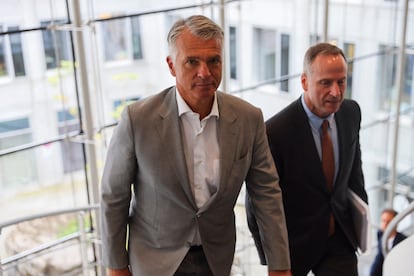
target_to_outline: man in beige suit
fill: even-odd
[[[205,16],[192,16],[176,23],[169,32],[168,39],[170,54],[166,59],[171,73],[176,79],[176,85],[126,107],[111,140],[103,175],[101,207],[102,219],[103,262],[110,275],[180,276],[189,275],[206,275],[229,276],[233,260],[236,239],[234,207],[240,190],[244,182],[255,208],[259,228],[263,238],[264,250],[268,263],[269,275],[290,275],[290,265],[285,220],[278,177],[268,145],[261,110],[236,97],[217,91],[221,80],[222,68],[223,30]]]

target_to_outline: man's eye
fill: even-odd
[[[198,63],[196,59],[190,59],[186,62],[191,65],[196,65]]]
[[[211,60],[210,63],[214,64],[217,65],[215,64],[220,64],[221,62],[220,58],[215,58]]]
[[[330,85],[330,81],[326,80],[322,80],[321,82],[320,80],[320,84],[324,86],[326,86]]]

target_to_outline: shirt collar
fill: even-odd
[[[180,94],[178,90],[178,88],[176,88],[176,97],[178,109],[178,115],[180,116],[184,114],[189,112],[194,113],[192,110],[185,101]],[[213,105],[211,110],[209,114],[206,118],[210,117],[215,116],[218,118],[219,118],[219,111],[217,101],[217,97],[216,93],[218,92],[215,92],[214,95]]]
[[[333,122],[334,118],[334,113],[333,113],[328,116],[324,118],[322,118],[318,116],[311,111],[306,104],[304,99],[304,95],[302,93],[301,99],[302,105],[308,117],[310,123],[312,127],[319,130],[322,124],[325,119],[328,120],[329,124],[329,127],[332,127]]]

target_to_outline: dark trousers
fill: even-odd
[[[174,276],[212,276],[213,274],[211,271],[206,258],[203,250],[201,246],[194,246],[190,248],[190,249],[175,273]]]
[[[312,268],[312,272],[317,276],[358,276],[357,263],[357,257],[355,252],[340,227],[337,227],[335,232],[328,240],[325,256],[321,259],[317,265]]]
[[[295,271],[293,268],[293,276],[304,276],[308,275],[309,271],[311,270],[315,276],[358,276],[357,259],[356,253],[345,236],[345,235],[338,226],[335,230],[334,234],[330,237],[328,239],[324,256],[319,260],[319,262],[307,271]]]

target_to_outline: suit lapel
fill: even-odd
[[[156,125],[160,137],[163,142],[163,149],[173,168],[174,173],[181,184],[184,191],[188,198],[190,203],[196,208],[194,197],[190,185],[187,170],[186,160],[185,158],[183,144],[178,116],[178,109],[176,99],[175,88],[171,88],[160,107],[160,119]]]
[[[320,158],[317,149],[311,127],[309,121],[309,119],[299,98],[297,101],[297,107],[298,111],[296,112],[297,116],[296,124],[295,128],[298,130],[297,135],[301,135],[304,137],[298,141],[303,141],[302,148],[304,163],[309,164],[313,164],[311,170],[312,177],[313,177],[319,180],[314,182],[317,183],[320,189],[323,189],[325,193],[330,193],[327,186]]]
[[[218,92],[218,102],[220,113],[220,118],[218,126],[218,132],[220,151],[220,165],[221,169],[220,176],[220,184],[219,191],[225,187],[222,187],[226,183],[232,168],[234,160],[236,160],[235,154],[236,154],[237,139],[240,128],[239,124],[237,122],[237,117],[232,109],[226,102],[222,100],[223,96]]]
[[[342,176],[343,172],[342,165],[346,163],[345,158],[346,150],[344,145],[348,144],[347,143],[346,140],[347,136],[343,133],[347,133],[344,127],[343,120],[344,120],[343,116],[343,112],[341,112],[341,108],[335,115],[336,124],[337,128],[337,133],[339,152],[338,150],[339,158],[339,166],[337,175],[336,180],[334,186],[334,190],[339,185],[335,185],[336,183],[337,184],[339,180],[343,178]]]

